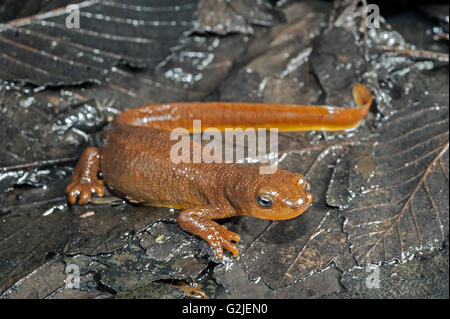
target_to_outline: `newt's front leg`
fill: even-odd
[[[73,172],[73,182],[66,187],[66,193],[68,193],[68,199],[71,204],[75,204],[75,203],[79,195],[79,204],[82,205],[86,204],[90,199],[93,192],[97,193],[100,197],[106,193],[102,181],[98,179],[97,175],[99,171],[100,155],[99,150],[93,146],[85,150],[81,156]]]
[[[234,257],[238,257],[238,250],[236,246],[232,241],[238,242],[240,238],[239,234],[234,233],[230,231],[224,226],[212,221],[212,219],[216,219],[230,217],[230,215],[220,211],[219,207],[207,206],[205,207],[196,207],[187,209],[181,212],[177,220],[180,227],[188,232],[200,237],[209,243],[215,251],[217,257],[221,259],[223,255],[223,250],[224,248],[232,252]]]

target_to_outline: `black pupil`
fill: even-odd
[[[266,208],[271,207],[273,203],[273,199],[267,196],[258,196],[258,202],[261,207]]]

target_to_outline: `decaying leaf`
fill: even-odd
[[[429,100],[422,101],[416,107],[406,108],[389,118],[371,137],[368,142],[360,147],[350,156],[340,161],[335,170],[328,194],[328,204],[340,207],[340,216],[345,217],[344,230],[348,235],[352,251],[358,264],[396,259],[402,261],[410,259],[418,252],[440,248],[448,233],[449,210],[448,201],[449,192],[448,185],[448,149],[449,145],[448,132],[448,95],[444,94],[436,103]]]
[[[0,290],[1,296],[72,297],[160,297],[181,298],[186,295],[178,288],[170,285],[174,279],[202,284],[209,297],[319,297],[340,291],[339,277],[342,273],[365,263],[408,259],[418,252],[439,248],[448,234],[448,91],[442,89],[442,83],[448,83],[448,73],[436,80],[426,73],[430,65],[372,49],[366,61],[356,13],[347,15],[340,28],[327,23],[332,4],[314,1],[292,2],[275,9],[260,1],[204,1],[197,12],[197,1],[154,0],[151,5],[139,0],[92,1],[81,2],[81,30],[70,30],[64,27],[65,10],[59,10],[0,26],[0,57],[0,78],[15,80],[0,83]],[[219,261],[207,243],[183,231],[175,224],[176,212],[168,209],[136,206],[126,202],[68,207],[63,191],[75,160],[86,145],[95,145],[97,133],[121,110],[149,103],[202,100],[244,101],[316,104],[330,104],[351,107],[351,86],[357,82],[365,82],[374,94],[377,103],[359,129],[346,132],[292,132],[279,134],[278,167],[307,175],[314,195],[313,206],[297,218],[284,221],[266,221],[247,216],[218,221],[241,235],[238,260],[226,255]],[[78,295],[64,288],[62,270],[69,263],[81,268],[82,284]],[[382,29],[368,33],[370,44],[377,45],[390,39],[404,41],[395,32]],[[29,282],[45,276],[54,276],[47,286]],[[197,17],[196,33],[187,34]],[[217,282],[223,289],[215,292]]]
[[[209,32],[221,35],[232,33],[253,34],[254,32],[252,25],[271,26],[281,21],[283,17],[276,9],[271,7],[267,2],[259,0],[245,0],[237,1],[215,0],[199,0],[198,19],[195,23],[194,31],[201,33],[205,33]]]
[[[95,0],[78,3],[79,22],[76,27],[66,26],[72,12],[62,8],[28,18],[12,21],[5,25],[0,25],[0,78],[6,80],[21,80],[40,86],[50,86],[76,84],[91,82],[99,83],[106,80],[111,67],[123,62],[134,67],[154,66],[166,58],[170,49],[182,34],[192,28],[193,15],[197,7],[197,0],[181,1],[177,0],[153,2],[152,6],[138,1],[103,1]]]
[[[63,298],[65,299],[72,298],[81,299],[106,298],[112,296],[106,292],[100,292],[95,289],[95,282],[92,286],[93,278],[93,274],[88,274],[80,276],[80,289],[72,289],[66,285],[67,276],[66,265],[59,256],[51,259],[17,282],[11,287],[5,291],[0,296],[1,299],[44,299],[42,298],[53,299]]]
[[[282,11],[287,17],[286,23],[274,26],[267,32],[259,32],[255,34],[255,39],[248,49],[247,55],[254,57],[243,66],[236,70],[224,81],[220,85],[219,89],[220,99],[224,101],[233,101],[240,100],[269,103],[314,104],[320,100],[320,88],[315,77],[312,73],[309,58],[312,51],[313,34],[320,32],[320,26],[325,20],[325,15],[313,3],[294,3]]]

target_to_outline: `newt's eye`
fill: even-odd
[[[263,208],[268,208],[272,207],[275,201],[275,200],[272,196],[265,194],[261,194],[257,196],[257,201],[259,206]]]

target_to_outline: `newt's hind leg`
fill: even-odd
[[[71,204],[75,204],[79,195],[79,205],[84,205],[89,201],[93,192],[100,196],[104,196],[105,190],[102,181],[97,178],[97,175],[99,171],[100,155],[99,150],[93,146],[85,150],[81,156],[74,170],[72,183],[67,186],[65,191],[68,195],[68,199]]]

